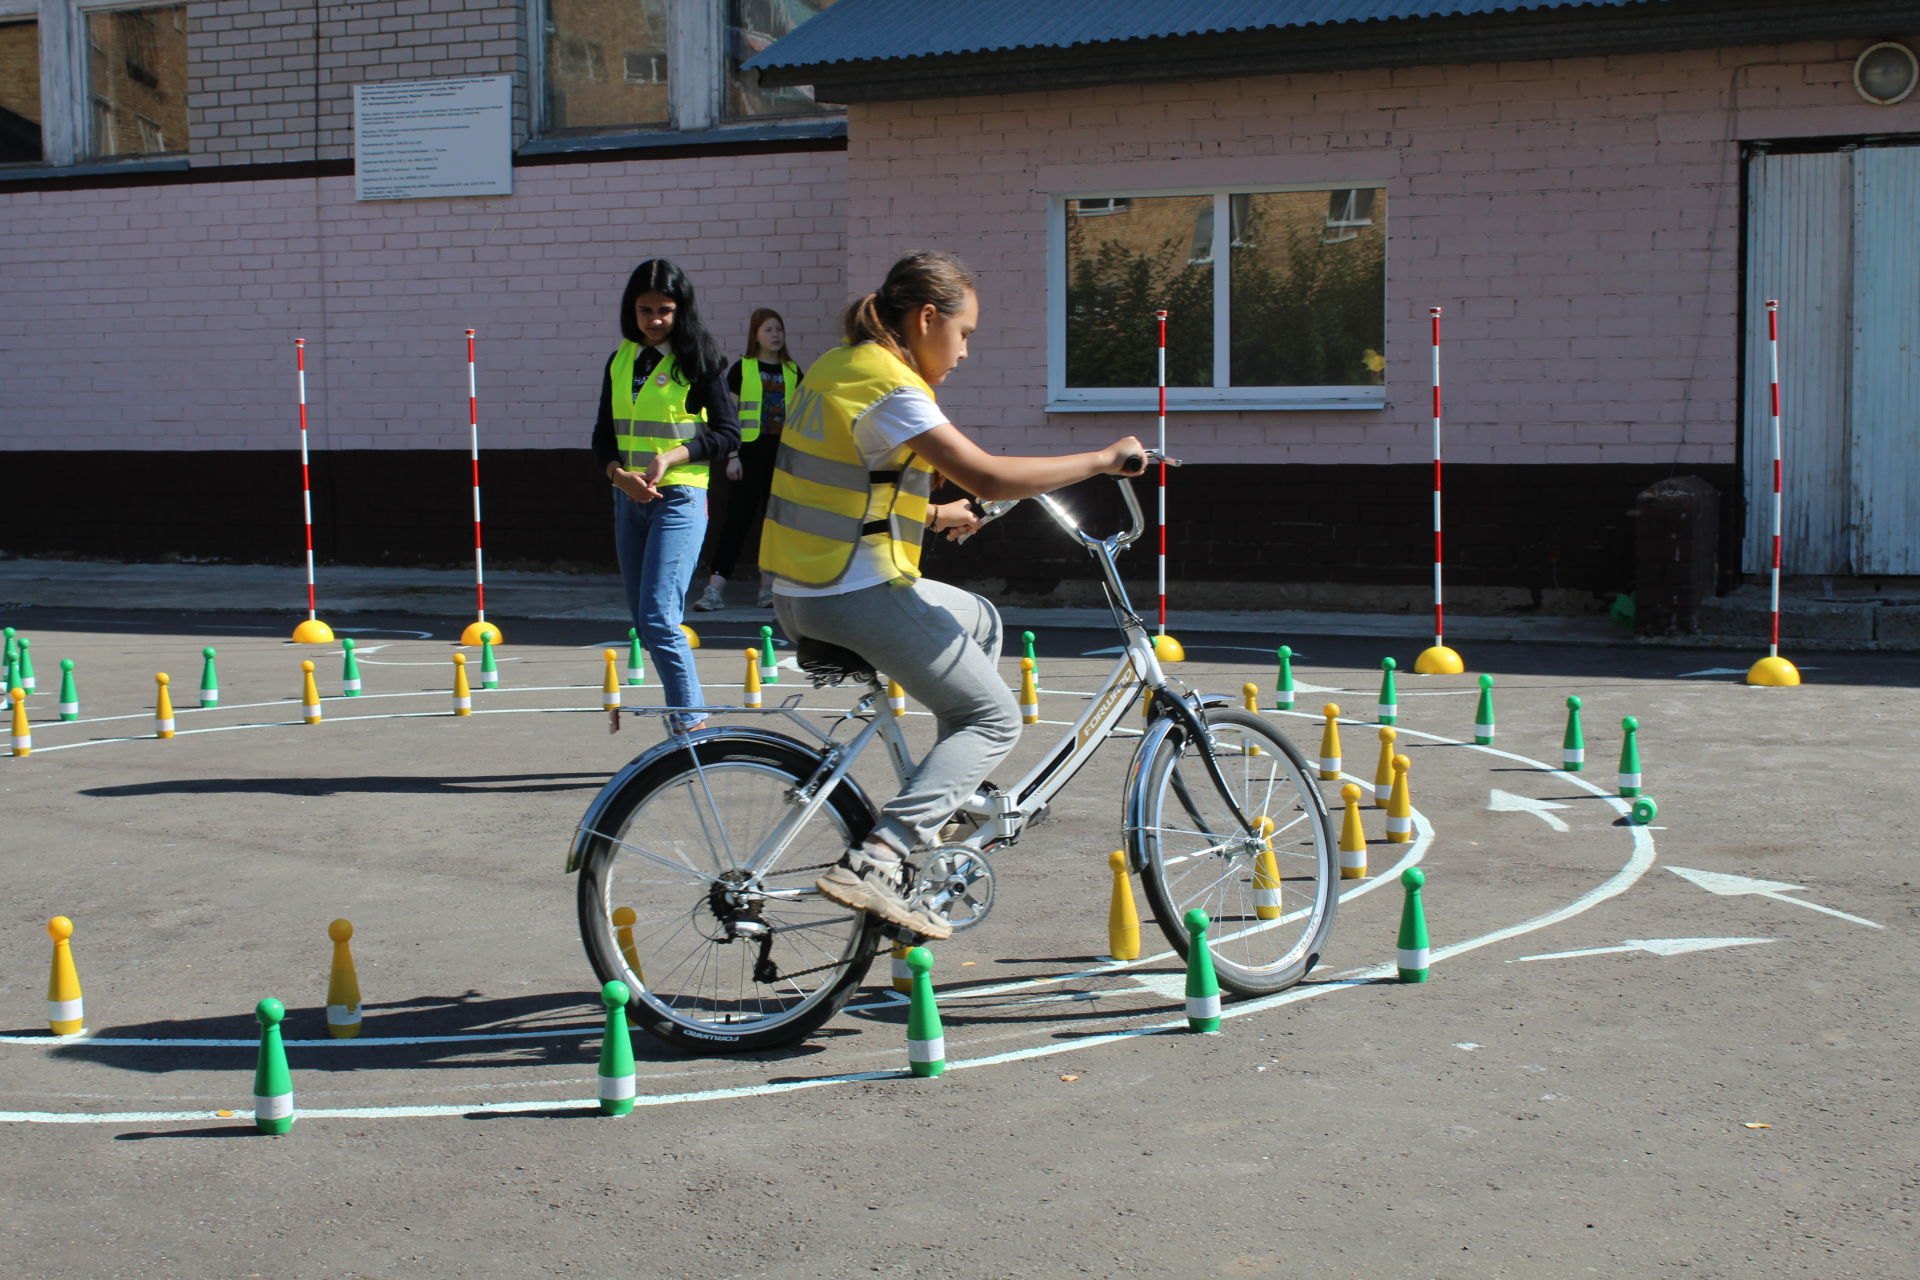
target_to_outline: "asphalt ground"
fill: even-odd
[[[86,1276],[1266,1276],[1900,1276],[1915,1271],[1917,907],[1910,841],[1920,659],[1819,654],[1794,691],[1745,688],[1747,654],[1475,643],[1466,677],[1410,676],[1415,647],[1374,638],[1295,637],[1300,712],[1270,715],[1313,756],[1322,701],[1371,720],[1383,652],[1400,659],[1400,745],[1412,759],[1418,839],[1390,846],[1369,809],[1371,879],[1352,885],[1321,968],[1283,997],[1229,1003],[1221,1035],[1184,1033],[1177,966],[1149,925],[1141,964],[1104,963],[1108,878],[1128,743],[1111,743],[1021,844],[995,859],[1000,896],[988,922],[936,948],[950,1071],[931,1081],[906,1076],[904,1008],[877,963],[864,993],[805,1046],[743,1057],[691,1057],[636,1034],[642,1106],[624,1120],[597,1116],[598,1009],[563,862],[574,823],[606,776],[659,737],[645,716],[610,737],[600,706],[601,649],[625,637],[604,621],[502,622],[501,687],[451,715],[453,622],[397,615],[334,620],[358,641],[365,696],[338,698],[340,646],[291,646],[282,615],[149,613],[42,607],[5,618],[34,640],[33,756],[0,761],[8,906],[0,936],[0,1132],[6,1143],[0,1272]],[[1003,773],[1039,759],[1109,666],[1110,631],[1041,629],[1042,714]],[[299,1119],[285,1138],[252,1132],[253,1003],[282,998]],[[1184,679],[1211,692],[1272,694],[1271,644],[1245,631],[1185,634]],[[44,1022],[48,916],[71,916],[89,1034],[56,1041]],[[328,920],[350,918],[367,1019],[361,1040],[327,1039]],[[1425,869],[1433,980],[1391,982],[1402,862]],[[1630,826],[1612,792],[1621,715],[1636,715],[1654,824]],[[710,695],[731,699],[753,622],[697,619]],[[1588,771],[1558,771],[1567,695],[1584,698]],[[1476,672],[1495,673],[1499,731],[1492,749],[1471,746]],[[171,672],[178,736],[152,738],[154,671]],[[76,659],[83,720],[56,720],[59,658]],[[1347,772],[1371,780],[1373,729],[1344,726]],[[301,658],[316,660],[325,720],[300,719]],[[203,645],[219,648],[220,707],[197,709]],[[806,708],[844,706],[845,694],[808,691]]]

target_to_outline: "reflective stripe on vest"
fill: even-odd
[[[610,410],[615,432],[615,442],[625,468],[643,471],[656,455],[697,438],[704,426],[704,415],[689,414],[685,408],[686,388],[673,381],[674,355],[665,353],[637,397],[632,392],[634,366],[640,347],[629,340],[617,350],[609,373]],[[708,488],[708,465],[703,462],[681,464],[668,469],[659,482],[663,484]]]
[[[909,451],[899,470],[869,471],[853,431],[858,417],[882,398],[910,386],[933,398],[932,388],[902,361],[880,346],[867,343],[829,351],[808,370],[790,403],[778,453],[762,535],[761,568],[783,579],[804,586],[828,586],[844,577],[862,540],[876,539],[897,578],[917,579],[932,482],[932,467]]]
[[[749,357],[741,362],[742,382],[740,398],[738,406],[742,444],[758,440],[761,430],[762,378],[758,358]],[[794,402],[800,373],[797,364],[783,361],[784,404],[789,411]]]

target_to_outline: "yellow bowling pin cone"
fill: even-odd
[[[172,739],[175,733],[175,717],[169,691],[170,679],[168,673],[156,673],[157,692],[155,717],[156,721],[156,737],[163,739]]]
[[[1256,918],[1264,920],[1278,919],[1283,915],[1282,892],[1282,881],[1271,839],[1276,823],[1267,815],[1260,815],[1256,820],[1256,830],[1263,842],[1263,849],[1256,857],[1252,884]]]
[[[315,676],[315,664],[310,660],[303,660],[301,666],[303,674],[302,704],[305,724],[319,724],[322,720],[322,709]]]
[[[330,1036],[334,1038],[356,1038],[362,1030],[362,999],[349,943],[354,928],[348,920],[342,918],[331,921],[327,932],[334,945],[327,994],[327,1019]]]
[[[1366,841],[1361,813],[1361,800],[1365,791],[1360,785],[1348,783],[1340,790],[1345,809],[1338,846],[1340,858],[1340,879],[1364,879],[1368,874]]]
[[[1258,686],[1252,682],[1243,684],[1242,690],[1243,698],[1243,708],[1250,713],[1257,714],[1260,709],[1258,705]]]
[[[611,921],[615,927],[616,941],[636,983],[644,987],[644,977],[632,929],[637,922],[637,914],[633,908],[623,905],[612,912]]]
[[[53,941],[52,963],[48,987],[48,1013],[50,1029],[54,1035],[73,1035],[84,1030],[84,1014],[82,993],[69,941],[74,931],[73,921],[60,915],[48,921],[47,930]]]
[[[1341,710],[1337,704],[1330,703],[1323,706],[1324,723],[1318,770],[1320,780],[1336,780],[1340,777],[1342,769],[1341,747],[1337,725]]]
[[[604,649],[605,672],[603,682],[603,710],[610,712],[617,712],[621,705],[616,663],[617,655],[613,648]]]
[[[1139,959],[1141,946],[1140,923],[1136,904],[1132,893],[1127,856],[1124,851],[1116,851],[1109,855],[1108,861],[1113,878],[1108,921],[1109,937],[1109,955],[1116,960]]]
[[[892,990],[902,994],[911,994],[913,986],[912,981],[912,973],[906,961],[907,953],[911,948],[905,944],[896,944],[890,951],[890,974]]]
[[[471,716],[472,699],[471,691],[466,672],[466,656],[456,652],[452,657],[454,665],[453,700],[453,713],[457,716]]]
[[[1393,782],[1392,761],[1395,754],[1396,730],[1390,727],[1382,727],[1379,731],[1380,748],[1372,791],[1373,807],[1385,808],[1389,802]]]
[[[763,704],[763,688],[759,673],[759,654],[754,648],[748,648],[743,651],[745,655],[745,673],[743,679],[743,704],[749,708],[761,708]]]
[[[25,693],[23,688],[15,687],[5,692],[11,704],[11,753],[17,757],[30,756],[32,747],[30,725],[24,702]]]
[[[1412,841],[1413,825],[1408,776],[1411,762],[1408,756],[1401,754],[1394,757],[1392,763],[1394,778],[1387,811],[1387,841],[1394,843],[1404,843]]]
[[[1020,661],[1021,669],[1020,698],[1020,712],[1023,724],[1033,724],[1039,722],[1038,694],[1034,675],[1035,665],[1033,659],[1022,657]]]
[[[904,717],[906,708],[906,697],[904,688],[896,681],[889,677],[887,681],[887,700],[890,711],[896,717]]]

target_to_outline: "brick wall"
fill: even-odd
[[[859,105],[850,112],[849,287],[870,288],[900,251],[928,245],[958,250],[980,279],[984,318],[969,361],[942,389],[942,402],[997,450],[1095,446],[1124,431],[1150,432],[1149,414],[1046,414],[1047,207],[1049,195],[1253,184],[1386,182],[1388,217],[1388,406],[1383,410],[1176,413],[1169,429],[1176,451],[1198,464],[1410,464],[1430,455],[1426,308],[1445,306],[1448,457],[1463,463],[1703,466],[1736,462],[1740,140],[1920,129],[1920,96],[1894,109],[1863,104],[1849,85],[1858,42],[1816,44],[1174,83]]]
[[[189,39],[191,156],[197,165],[342,159],[351,155],[352,85],[364,82],[414,80],[449,76],[515,74],[515,136],[524,140],[528,126],[529,43],[524,3],[489,3],[485,0],[202,0],[194,5]]]
[[[356,203],[350,176],[0,194],[0,450],[278,450],[295,446],[293,337],[307,338],[310,429],[314,449],[464,449],[467,435],[463,328],[476,327],[483,446],[506,448],[585,448],[602,364],[619,339],[614,313],[627,274],[642,257],[669,256],[689,271],[711,330],[728,350],[743,349],[751,310],[769,305],[785,313],[795,352],[811,359],[834,340],[843,292],[844,155],[818,153],[617,161],[516,169],[513,196]]]

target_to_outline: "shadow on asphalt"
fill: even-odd
[[[267,778],[184,778],[84,789],[77,794],[98,798],[126,798],[183,794],[254,793],[313,797],[347,793],[381,793],[438,795],[458,795],[476,793],[533,793],[598,789],[606,783],[605,772],[552,774],[411,776],[400,775],[329,778],[299,777]]]

